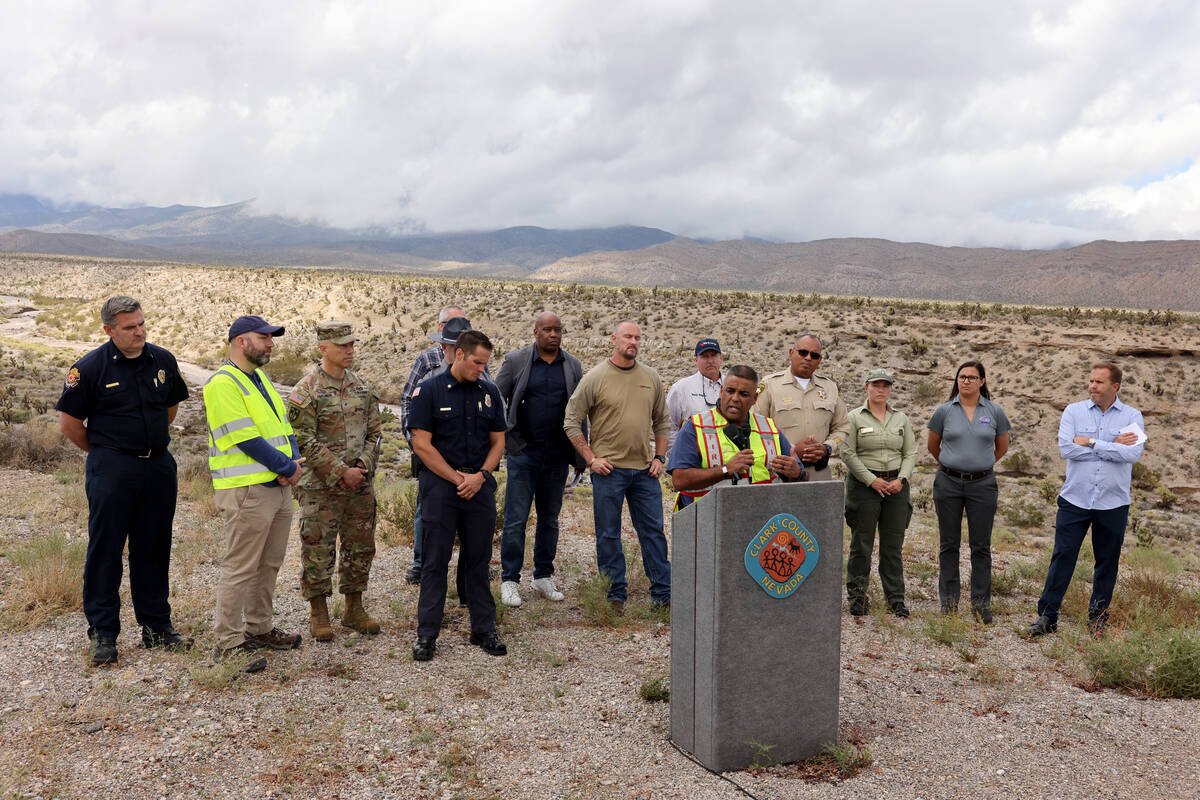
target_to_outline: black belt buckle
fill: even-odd
[[[148,449],[144,451],[132,451],[132,454],[139,458],[144,459],[150,458],[153,454],[153,449]]]
[[[464,474],[473,474],[479,472],[479,470],[475,468],[465,467],[460,467],[455,470]]]

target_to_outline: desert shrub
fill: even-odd
[[[1002,465],[1009,471],[1022,472],[1028,471],[1031,462],[1028,454],[1018,451],[1010,454],[1002,461]]]
[[[1160,481],[1160,475],[1157,471],[1152,469],[1141,462],[1137,462],[1132,465],[1131,480],[1131,485],[1135,488],[1142,489],[1146,491],[1153,491],[1158,485]]]
[[[1178,502],[1178,495],[1166,486],[1159,486],[1155,492],[1157,499],[1157,505],[1162,508],[1167,509],[1173,508]]]
[[[1084,658],[1096,684],[1131,692],[1166,698],[1200,698],[1200,634],[1185,628],[1171,628],[1153,632],[1131,632],[1122,637],[1093,641],[1086,647]]]
[[[1023,497],[1010,500],[1004,504],[1001,513],[1008,524],[1024,529],[1039,528],[1044,524],[1047,516],[1045,507],[1039,503]]]
[[[669,680],[661,676],[657,676],[643,681],[639,689],[639,695],[641,699],[647,702],[668,702],[670,697]]]
[[[943,385],[934,379],[926,378],[919,379],[914,388],[914,394],[915,400],[919,403],[929,403],[934,401],[942,396],[944,389]]]
[[[314,349],[304,345],[285,345],[275,349],[272,353],[268,369],[273,382],[277,384],[293,385],[310,370],[317,361]]]
[[[55,423],[44,417],[24,423],[0,427],[0,465],[11,468],[45,472],[52,472],[65,463],[78,458],[78,451],[61,433]]]
[[[378,539],[390,547],[402,544],[413,545],[413,532],[418,494],[418,486],[416,481],[399,479],[381,484],[376,486]]]

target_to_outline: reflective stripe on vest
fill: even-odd
[[[697,447],[701,457],[701,468],[709,468],[723,464],[740,450],[721,430],[729,423],[717,409],[696,414],[691,418],[697,437]],[[780,454],[779,432],[773,420],[762,415],[751,414],[750,448],[754,453],[754,461],[751,467],[750,483],[756,484],[777,482],[780,478],[768,470],[769,461]],[[679,497],[685,495],[694,499],[705,496],[712,487],[701,490],[686,490],[678,493],[675,508],[677,512],[680,508]]]
[[[236,433],[249,430],[262,438],[271,446],[290,458],[292,453],[289,437],[293,433],[287,418],[285,405],[264,373],[255,370],[267,393],[265,397],[237,367],[225,364],[204,385],[205,408],[210,431],[209,450],[209,468],[215,489],[235,488],[269,482],[276,479],[278,475],[247,455],[238,447],[238,443],[254,437]],[[231,381],[239,390],[239,394],[232,394],[226,389]]]

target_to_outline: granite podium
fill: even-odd
[[[726,771],[749,767],[757,757],[760,764],[784,763],[806,758],[837,742],[839,698],[844,486],[840,481],[718,487],[672,517],[671,687],[670,712],[672,739],[711,770]]]

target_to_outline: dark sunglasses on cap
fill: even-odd
[[[800,348],[794,348],[794,351],[799,358],[810,358],[815,361],[821,360],[823,354],[819,351],[812,351]]]

